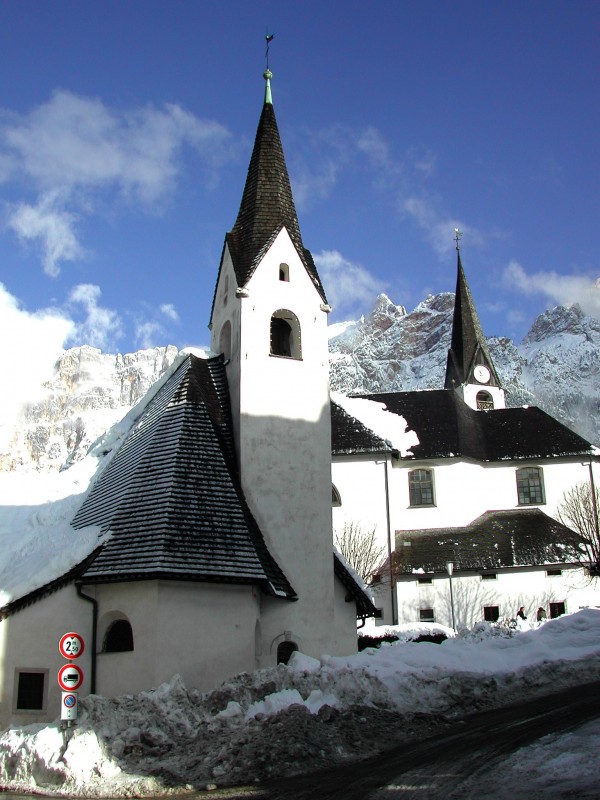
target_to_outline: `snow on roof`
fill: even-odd
[[[95,478],[103,469],[146,406],[177,368],[186,355],[181,352],[164,375],[126,415],[93,444],[85,458],[60,473],[0,473],[0,608],[60,577],[82,561],[109,537],[99,538],[99,528],[93,525],[76,531],[70,523],[92,486]],[[203,351],[197,355],[207,357]]]
[[[419,444],[419,440],[415,431],[409,430],[406,419],[402,416],[386,410],[384,403],[367,399],[348,397],[344,395],[332,392],[330,398],[347,413],[357,419],[382,439],[389,442],[394,449],[399,451],[402,456],[410,455],[413,447]]]

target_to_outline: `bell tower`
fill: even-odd
[[[225,240],[211,314],[212,350],[225,354],[239,470],[244,493],[265,537],[269,549],[299,597],[295,603],[263,596],[257,661],[259,666],[273,664],[277,648],[284,641],[311,655],[338,650],[334,641],[333,606],[334,586],[331,513],[331,456],[327,319],[330,307],[310,252],[303,244],[272,100],[271,85],[272,74],[267,67],[264,101],[237,220]]]
[[[490,355],[461,262],[460,247],[461,232],[455,228],[455,236],[457,255],[457,279],[451,345],[448,355],[445,382],[445,389],[455,389],[469,406],[478,410],[488,410],[505,408],[505,394]]]

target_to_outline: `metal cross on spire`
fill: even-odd
[[[267,32],[265,36],[266,44],[266,51],[265,55],[266,59],[266,70],[269,71],[269,46],[274,37],[274,34],[270,34]]]
[[[454,229],[455,234],[456,250],[459,251],[460,249],[460,240],[462,237],[462,232],[457,228]]]

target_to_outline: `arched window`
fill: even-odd
[[[228,319],[224,324],[221,330],[219,344],[220,352],[224,354],[226,360],[231,358],[231,339],[232,335],[231,328],[231,324]]]
[[[341,507],[342,503],[340,494],[336,487],[332,483],[332,507]]]
[[[493,399],[490,393],[486,391],[479,391],[476,396],[476,405],[478,410],[492,410],[494,407]]]
[[[278,646],[277,651],[277,663],[287,664],[293,652],[297,651],[298,647],[295,642],[286,640],[281,642]]]
[[[224,280],[223,293],[223,304],[224,308],[226,306],[228,302],[229,281],[229,277],[230,276],[226,275]]]
[[[411,507],[422,506],[434,506],[434,500],[433,470],[425,469],[417,469],[409,472],[409,501]]]
[[[103,652],[120,652],[133,651],[134,647],[132,627],[128,620],[124,619],[118,619],[112,623],[107,631],[104,641],[103,648]]]
[[[300,327],[298,319],[291,311],[284,309],[280,309],[274,313],[271,319],[270,330],[270,351],[271,355],[280,356],[297,359],[301,359],[301,350]]]
[[[518,505],[536,505],[545,503],[542,468],[532,467],[517,469],[517,478],[518,500]]]
[[[289,282],[290,278],[289,277],[289,265],[285,263],[281,263],[279,266],[279,281]]]

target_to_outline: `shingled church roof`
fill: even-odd
[[[239,288],[245,286],[254,271],[266,249],[284,226],[287,230],[300,258],[322,299],[326,302],[326,295],[311,254],[303,244],[281,141],[269,90],[267,91],[258,127],[238,215],[233,228],[226,236],[226,243],[229,249]],[[271,72],[266,72],[265,77],[269,86]]]
[[[416,432],[419,443],[403,456],[403,460],[456,457],[469,458],[482,462],[536,458],[545,458],[575,456],[590,456],[591,444],[537,407],[498,409],[487,412],[473,410],[452,390],[442,390],[380,393],[359,396],[385,405],[385,409],[406,419],[407,430]],[[360,424],[335,424],[336,412],[332,407],[332,451],[334,455],[355,452],[368,452],[369,439]],[[373,441],[371,453],[382,449]]]
[[[487,511],[465,527],[427,529],[397,532],[396,541],[396,567],[399,574],[446,572],[446,562],[453,562],[455,571],[474,570],[486,570],[507,567],[570,563],[575,561],[574,554],[577,536],[572,530],[545,514],[539,508]]]
[[[84,583],[162,578],[225,583],[251,583],[261,586],[266,593],[290,599],[295,599],[295,592],[271,555],[243,495],[235,463],[227,383],[222,355],[205,360],[188,354],[146,407],[124,442],[97,481],[73,520],[74,528],[96,525],[112,535],[83,574]]]

